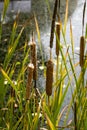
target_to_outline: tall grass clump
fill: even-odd
[[[51,26],[50,41],[49,45],[51,50],[49,51],[50,55],[45,66],[43,58],[41,59],[44,66],[45,78],[45,83],[43,92],[40,92],[37,82],[38,82],[39,72],[37,78],[38,60],[37,49],[37,45],[34,38],[34,35],[32,35],[32,39],[29,43],[25,36],[23,40],[24,44],[19,47],[20,41],[24,34],[28,24],[29,20],[23,23],[22,27],[18,30],[19,24],[19,20],[20,14],[17,15],[12,25],[11,32],[10,36],[7,41],[7,49],[4,57],[4,61],[0,63],[0,129],[3,130],[42,130],[46,129],[47,130],[62,130],[66,129],[75,130],[87,130],[87,92],[87,84],[84,77],[86,72],[87,67],[86,50],[86,33],[84,37],[84,27],[86,4],[86,0],[84,3],[82,23],[82,36],[80,37],[80,41],[79,45],[80,49],[79,56],[79,63],[75,63],[74,54],[74,46],[72,25],[70,21],[70,32],[72,56],[69,50],[70,47],[67,47],[67,41],[65,37],[67,31],[66,27],[68,18],[68,0],[66,0],[66,10],[65,15],[64,26],[60,24],[62,24],[60,15],[60,11],[61,1],[59,0],[54,0],[54,6],[53,15],[51,21],[52,21]],[[7,8],[10,0],[4,0],[4,6],[2,16],[2,20],[0,24],[0,39],[2,44],[3,28],[4,28],[3,21],[6,15]],[[34,13],[34,18],[36,29],[36,33],[37,31],[39,45],[42,57],[43,57],[40,33],[38,22]],[[54,42],[54,34],[56,38],[55,43],[56,46],[55,51],[56,57],[55,60],[52,54]],[[68,94],[70,95],[70,99],[66,102]],[[63,37],[63,41],[61,44],[61,34]],[[77,68],[80,74],[75,73]],[[66,52],[63,47],[63,46],[66,46]],[[19,53],[24,56],[20,57]],[[79,70],[78,68],[82,68]],[[86,32],[87,34],[87,27]],[[51,12],[50,8],[49,9]]]

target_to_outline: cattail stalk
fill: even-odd
[[[15,95],[15,91],[11,86],[11,97],[13,97],[14,99]]]
[[[85,41],[84,36],[81,36],[80,41],[80,63],[81,69],[83,67],[84,63],[84,53]]]
[[[60,22],[56,22],[56,54],[57,58],[56,63],[57,61],[56,70],[56,81],[58,78],[58,70],[59,66],[58,68],[59,64],[59,50],[60,38]]]
[[[75,100],[74,105],[74,120],[75,126],[75,130],[77,130],[77,102]]]
[[[46,92],[49,98],[49,95],[50,97],[52,93],[52,89],[53,77],[53,63],[50,59],[47,64],[46,78]]]
[[[33,77],[34,65],[30,63],[28,66],[28,71],[29,71],[27,84],[26,89],[26,99],[28,100],[30,98],[30,94],[31,90]]]
[[[15,91],[11,86],[11,96],[14,100],[15,97]],[[14,101],[11,103],[11,113],[14,114]]]
[[[60,0],[58,0],[58,11],[60,14]]]
[[[82,34],[83,36],[84,28],[84,24],[85,18],[86,6],[86,0],[85,0],[83,9],[83,13],[82,24]]]

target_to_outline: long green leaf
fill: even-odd
[[[11,60],[11,58],[12,58],[14,53],[17,46],[22,33],[24,29],[24,27],[23,27],[20,32],[18,36],[14,42],[11,47],[8,51],[8,53],[6,55],[4,63],[4,69],[6,70]]]
[[[5,71],[1,68],[0,69],[0,70],[3,75],[6,80],[7,78],[7,80],[11,86],[12,88],[13,86],[13,88],[17,93],[17,89],[13,82],[9,77]]]
[[[9,0],[4,0],[4,4],[2,16],[2,22],[3,22],[8,8],[9,2]]]

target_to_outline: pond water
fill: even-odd
[[[28,12],[32,14],[34,12],[37,18],[38,18],[39,28],[40,26],[41,38],[42,42],[44,46],[46,46],[46,51],[49,50],[47,47],[49,47],[50,28],[51,26],[51,20],[49,12],[47,8],[47,5],[45,0],[28,0],[14,1],[15,0],[11,1],[7,12],[12,12],[17,13],[18,11],[28,13]],[[66,37],[68,45],[70,42],[70,18],[72,22],[73,34],[75,44],[75,48],[78,49],[79,43],[79,38],[82,34],[82,21],[83,9],[83,5],[85,0],[69,0],[69,16],[67,26],[67,28]],[[60,16],[61,20],[64,21],[65,9],[65,0],[63,0],[61,1]],[[51,8],[51,14],[53,10],[53,8],[54,1],[53,0],[49,0],[50,10]],[[3,7],[3,2],[0,2],[0,14],[1,14]],[[85,23],[87,22],[87,16],[86,14]],[[54,50],[55,50],[54,48],[53,52],[53,56],[55,56]],[[87,13],[87,8],[86,11]]]

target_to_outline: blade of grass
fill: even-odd
[[[73,37],[72,24],[70,19],[70,33],[71,41],[72,51],[73,61],[74,59],[74,42]]]
[[[44,66],[43,54],[42,50],[42,46],[41,39],[40,32],[37,19],[35,15],[34,16],[35,22],[37,34],[38,36],[38,41],[39,45],[42,58],[42,62]]]
[[[66,10],[65,14],[64,27],[64,36],[66,32],[66,28],[68,17],[68,0],[66,0]]]
[[[24,27],[23,27],[20,32],[18,36],[14,42],[11,46],[11,48],[9,49],[7,54],[6,55],[4,62],[4,69],[6,70],[11,60],[11,58],[12,58],[17,46],[19,42],[19,40],[21,36],[24,29]]]
[[[7,79],[10,84],[16,92],[17,94],[17,89],[13,82],[9,77],[5,71],[0,67],[0,70],[1,72],[5,78],[6,79]]]
[[[22,115],[17,122],[13,127],[12,130],[17,130],[17,129],[20,124],[22,120],[24,115]]]
[[[47,120],[48,124],[48,126],[49,126],[51,130],[56,130],[56,128],[52,122],[51,120],[45,112],[45,116]]]
[[[4,19],[5,18],[8,7],[10,1],[8,0],[4,0],[4,5],[2,15],[2,16],[1,20],[2,18],[1,22],[3,23]]]

